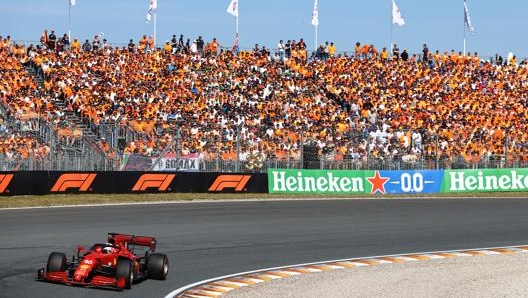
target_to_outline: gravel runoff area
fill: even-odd
[[[509,297],[513,298],[528,297],[528,253],[517,253],[510,255],[492,255],[469,257],[461,257],[394,264],[384,264],[376,266],[345,269],[294,276],[245,287],[230,292],[220,297],[225,298],[267,298],[271,297],[284,298],[318,298],[322,297],[343,298],[357,297],[368,298],[402,298],[444,297],[457,298],[484,298]]]

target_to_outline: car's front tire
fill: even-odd
[[[132,263],[130,260],[126,259],[119,259],[117,263],[116,270],[116,277],[118,281],[122,278],[124,279],[124,283],[123,288],[128,289],[130,289],[132,285],[133,281],[133,272]]]
[[[64,271],[68,268],[67,267],[66,257],[64,253],[57,252],[53,252],[49,255],[46,267],[46,272],[51,272]]]
[[[148,257],[147,264],[147,272],[148,278],[160,280],[165,280],[168,274],[169,266],[168,257],[164,254],[157,253],[153,253]]]

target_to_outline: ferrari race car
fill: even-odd
[[[71,261],[68,261],[66,255],[60,252],[53,252],[49,255],[46,267],[38,270],[37,280],[74,285],[100,287],[111,287],[121,289],[130,289],[134,282],[148,279],[165,280],[168,274],[169,264],[167,255],[155,252],[156,238],[148,236],[138,236],[114,233],[109,233],[107,243],[96,243],[88,251],[82,246],[77,246],[77,255],[72,257]]]

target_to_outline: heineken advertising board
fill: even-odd
[[[424,193],[439,193],[441,187],[443,171],[380,171],[376,170],[364,171],[326,170],[307,170],[285,169],[268,169],[268,187],[270,193],[311,194],[336,194],[340,195],[355,194],[401,194]]]
[[[448,170],[444,171],[444,180],[441,189],[443,193],[458,193],[495,192],[519,192],[528,191],[528,169],[481,169],[479,170]]]

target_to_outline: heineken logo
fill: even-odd
[[[332,172],[324,172],[324,174],[305,176],[305,172],[299,171],[294,174],[289,172],[287,176],[286,171],[272,171],[272,183],[271,188],[273,192],[323,192],[346,193],[365,192],[364,179],[361,177],[339,176]]]
[[[524,190],[528,189],[528,175],[520,174],[515,170],[503,170],[492,173],[487,173],[487,171],[453,171],[449,172],[450,183],[449,186],[449,191],[474,191],[478,190],[483,191],[520,190]]]

